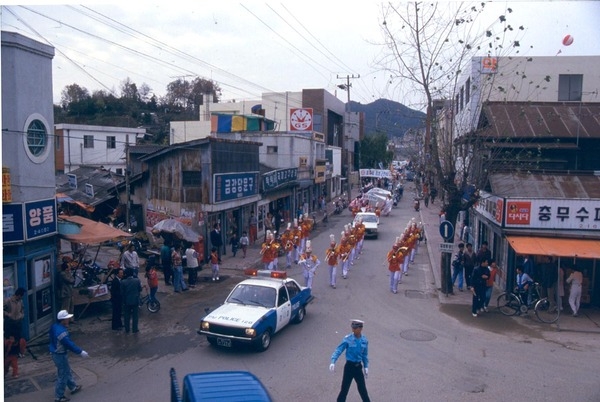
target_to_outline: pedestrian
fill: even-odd
[[[186,261],[186,268],[188,272],[188,286],[194,289],[197,283],[197,278],[199,266],[199,256],[196,250],[192,246],[191,242],[185,251]]]
[[[464,250],[465,246],[464,243],[459,243],[458,247],[459,249],[451,263],[452,267],[452,279],[451,277],[452,284],[452,290],[458,277],[458,287],[459,291],[463,292],[464,276]],[[453,290],[449,293],[453,294]]]
[[[242,250],[243,254],[243,258],[246,258],[247,249],[250,242],[246,231],[245,230],[242,234],[242,236],[240,239],[240,243]]]
[[[214,246],[211,250],[210,259],[211,259],[212,279],[212,281],[218,281],[219,279],[219,265],[218,254],[217,250]]]
[[[239,248],[239,241],[237,237],[237,235],[234,231],[234,233],[232,233],[229,243],[231,245],[231,249],[233,257],[236,257],[237,252]]]
[[[146,269],[145,276],[147,280],[147,284],[149,289],[149,300],[151,301],[158,302],[157,297],[156,299],[156,294],[158,290],[158,274],[155,266],[146,265]]]
[[[524,255],[522,264],[523,268],[523,272],[527,274],[532,280],[536,280],[535,264],[532,256],[528,255]]]
[[[337,269],[339,253],[339,248],[336,244],[335,237],[333,234],[330,234],[330,246],[326,253],[326,261],[329,268],[329,273],[330,287],[336,290]]]
[[[500,273],[499,269],[498,269],[496,261],[492,259],[488,267],[489,271],[489,275],[486,281],[486,290],[484,304],[483,308],[485,312],[488,312],[488,308],[491,298],[493,291],[496,276]]]
[[[210,233],[210,238],[212,246],[216,248],[217,249],[218,257],[218,262],[221,263],[221,251],[223,244],[223,240],[222,238],[220,224],[216,222],[213,226],[213,230]]]
[[[257,219],[254,212],[253,210],[249,218],[249,242],[253,245],[254,245],[257,239],[258,220]]]
[[[476,255],[476,264],[478,264],[484,259],[488,260],[486,261],[490,261],[492,260],[492,256],[491,252],[488,247],[488,243],[487,241],[483,241]]]
[[[15,379],[19,378],[18,358],[23,357],[26,350],[26,342],[24,338],[20,338],[16,339],[13,335],[8,335],[5,331],[4,348],[4,375],[5,377],[9,374],[9,370],[12,366],[12,378]]]
[[[59,281],[59,294],[61,305],[61,310],[74,311],[72,292],[73,294],[73,287],[75,283],[75,279],[73,276],[71,266],[68,260],[64,259],[62,264]]]
[[[117,331],[123,329],[122,316],[122,310],[123,302],[121,290],[121,280],[123,279],[124,273],[123,269],[119,268],[118,267],[115,278],[112,281],[110,287],[111,298],[112,312],[112,329]]]
[[[131,242],[128,246],[126,251],[123,253],[121,260],[121,268],[126,269],[131,268],[133,272],[133,276],[137,278],[138,277],[139,269],[140,264],[138,255],[135,249],[135,245]]]
[[[436,196],[437,198],[438,191],[436,187],[432,187],[430,191],[431,202],[432,204],[433,205],[435,201]]]
[[[127,268],[124,272],[125,277],[121,282],[121,292],[123,300],[124,314],[124,322],[125,332],[129,334],[130,330],[134,333],[139,333],[138,328],[140,295],[142,288],[139,278],[133,276],[133,269]]]
[[[312,289],[312,285],[313,279],[316,274],[316,270],[320,264],[320,261],[316,255],[312,254],[312,250],[311,241],[307,239],[306,244],[305,252],[297,263],[303,267],[303,274],[305,281],[305,286],[310,289]]]
[[[174,291],[177,293],[188,290],[183,277],[183,267],[182,250],[182,246],[179,244],[175,246],[173,251],[171,255],[171,259],[173,268],[173,281]]]
[[[160,255],[165,284],[167,285],[171,285],[171,280],[173,275],[172,266],[171,256],[172,252],[171,247],[169,243],[165,241],[160,249]]]
[[[344,367],[342,382],[339,394],[338,393],[337,402],[345,402],[352,380],[356,382],[359,393],[363,402],[370,402],[365,380],[368,376],[369,359],[368,358],[368,340],[362,333],[364,322],[356,319],[351,321],[352,333],[345,336],[340,344],[332,354],[329,369],[331,372],[335,372],[335,363],[343,352],[346,351],[346,363]]]
[[[486,281],[489,277],[488,260],[482,260],[480,265],[475,268],[472,273],[471,280],[471,290],[473,294],[472,303],[472,313],[473,317],[477,317],[479,313],[483,311],[483,307],[485,298],[486,288]]]
[[[69,388],[71,395],[78,393],[82,387],[76,383],[73,377],[68,358],[68,352],[69,350],[78,355],[85,358],[89,357],[89,354],[76,345],[70,338],[68,330],[69,321],[74,316],[65,310],[61,310],[57,315],[57,322],[52,325],[49,332],[49,350],[52,356],[53,361],[57,369],[57,377],[55,385],[55,402],[66,402],[70,399],[64,396],[65,388]]]
[[[516,268],[516,292],[521,296],[521,300],[528,305],[531,303],[531,295],[533,284],[533,280],[528,274],[524,272],[524,269],[522,265],[518,265]],[[525,293],[527,294],[525,297]]]
[[[15,340],[22,338],[22,329],[24,313],[23,297],[25,293],[25,288],[18,287],[12,296],[6,299],[3,304],[3,310],[5,335],[13,336]]]
[[[582,292],[583,275],[578,268],[574,267],[572,272],[568,277],[566,282],[571,284],[569,298],[569,303],[572,310],[572,314],[574,317],[578,316],[578,312],[580,307],[580,303]]]
[[[463,260],[464,272],[467,288],[471,288],[472,284],[471,279],[472,273],[475,267],[476,260],[476,256],[473,250],[473,246],[470,242],[466,244],[466,249],[463,254]]]

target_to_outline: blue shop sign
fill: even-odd
[[[3,243],[22,242],[25,240],[24,234],[23,205],[21,204],[3,204],[2,209],[3,242]]]
[[[262,178],[263,182],[263,190],[267,191],[275,188],[286,183],[292,182],[297,180],[297,168],[289,168],[287,169],[282,169],[269,172],[264,174]]]
[[[246,173],[239,173],[217,174],[214,175],[214,183],[213,187],[214,191],[214,203],[222,202],[256,195],[258,194],[258,172],[250,172]]]
[[[57,233],[57,223],[56,202],[55,197],[51,199],[25,203],[25,213],[26,231],[27,239],[29,240]]]

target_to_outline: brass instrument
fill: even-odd
[[[335,249],[329,249],[327,253],[326,254],[326,260],[330,260],[328,259],[335,253]]]
[[[262,248],[260,252],[260,255],[263,255],[267,250],[268,249],[270,248],[270,243],[268,244],[264,244],[263,243]]]
[[[344,253],[342,254],[343,258],[342,256],[342,261],[345,262],[348,260],[350,253]]]

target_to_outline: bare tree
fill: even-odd
[[[456,125],[454,120],[455,98],[458,83],[462,73],[477,52],[489,55],[506,55],[519,46],[519,41],[506,39],[514,30],[508,23],[505,15],[501,15],[486,28],[479,19],[483,14],[485,3],[470,5],[456,2],[444,3],[409,2],[399,6],[389,3],[382,8],[381,28],[384,36],[384,53],[378,64],[390,75],[390,82],[405,85],[404,90],[422,94],[426,112],[423,169],[425,180],[437,181],[445,195],[445,209],[447,219],[455,224],[459,210],[468,208],[475,202],[475,198],[465,203],[462,199],[463,190],[468,183],[468,165],[472,160],[467,152],[459,152],[454,144]]]

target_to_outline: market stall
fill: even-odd
[[[83,315],[91,303],[110,300],[108,280],[114,274],[114,270],[119,267],[119,254],[114,245],[116,241],[133,236],[128,233],[100,222],[96,222],[80,216],[71,216],[59,215],[59,237],[63,240],[70,242],[72,246],[73,257],[65,257],[65,261],[72,265],[75,278],[75,285],[73,291],[73,305],[85,305],[78,318]],[[114,261],[101,268],[97,263],[98,256],[103,247],[114,254]],[[93,259],[87,259],[89,250],[95,253]]]

